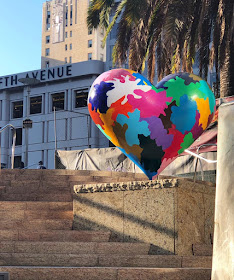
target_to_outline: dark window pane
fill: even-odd
[[[88,92],[88,88],[84,88],[84,89],[75,90],[75,108],[84,107],[88,106],[87,105]]]
[[[62,93],[57,93],[52,95],[52,111],[54,110],[54,106],[56,110],[64,110],[64,92],[60,92]]]
[[[16,128],[16,140],[15,145],[17,146],[22,145],[22,128]],[[13,143],[13,129],[12,131],[12,145]]]
[[[22,118],[23,116],[23,101],[16,101],[18,102],[13,102],[13,118]]]
[[[42,112],[42,96],[38,96],[36,97],[31,97],[30,100],[30,114],[38,114]]]
[[[21,156],[15,156],[14,159],[14,168],[22,168],[22,164],[23,164],[21,160]]]
[[[46,43],[50,43],[50,35],[49,35],[47,36],[46,37]]]

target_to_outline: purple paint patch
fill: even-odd
[[[153,117],[147,118],[140,118],[140,121],[145,121],[149,124],[148,127],[151,132],[150,137],[152,140],[156,140],[155,141],[158,146],[162,146],[163,151],[164,150],[168,148],[171,144],[173,140],[174,136],[172,134],[168,134],[166,129],[164,127],[161,119],[154,116]]]
[[[167,97],[166,95],[166,91],[163,91],[159,93],[152,89],[146,92],[143,91],[139,89],[135,90],[134,89],[134,93],[143,98],[136,99],[134,96],[130,95],[128,97],[128,101],[133,107],[135,109],[141,108],[140,110],[142,118],[146,118],[154,116],[158,117],[161,114],[165,116],[165,112],[163,111],[168,107],[166,102],[171,102],[172,98],[173,97]]]

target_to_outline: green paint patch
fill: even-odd
[[[180,154],[184,152],[184,150],[188,148],[194,141],[194,139],[192,134],[191,132],[186,135],[185,136],[182,143],[181,144],[181,148],[178,152],[178,154]]]
[[[177,107],[178,106],[180,106],[180,97],[186,94],[190,98],[196,97],[201,98],[206,98],[206,93],[201,90],[202,88],[200,82],[196,83],[190,83],[189,85],[185,85],[185,80],[179,77],[176,77],[176,79],[172,79],[168,81],[164,84],[164,87],[168,87],[168,89],[166,89],[167,95],[167,97],[172,97],[172,103],[175,99]]]

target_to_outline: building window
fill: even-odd
[[[2,101],[0,101],[0,120],[2,120]],[[1,145],[1,141],[0,143]],[[1,138],[1,137],[0,136],[0,138]]]
[[[31,97],[30,100],[30,114],[38,114],[42,112],[42,96],[37,96],[35,97]]]
[[[65,57],[65,65],[67,62],[67,57]]]
[[[67,44],[65,44],[65,51],[67,51]]]
[[[46,44],[50,43],[50,35],[47,35],[46,38]]]
[[[18,146],[22,145],[22,128],[16,128],[16,140],[15,145]],[[12,129],[11,137],[12,141],[11,139],[12,142],[11,142],[13,145],[13,131]]]
[[[88,88],[83,88],[85,89],[79,89],[74,91],[75,95],[75,108],[86,107],[87,105],[88,92]]]
[[[88,35],[91,35],[92,33],[92,29],[88,29]]]
[[[51,11],[47,10],[46,23],[46,30],[50,30],[50,12]]]
[[[91,48],[92,46],[92,40],[88,40],[88,48]]]
[[[49,56],[50,54],[50,48],[46,48],[46,56]]]
[[[49,61],[46,61],[46,68],[49,68]]]
[[[65,17],[65,25],[67,28],[68,24],[68,7],[66,4]]]
[[[22,157],[20,156],[14,156],[14,168],[24,168],[24,165],[22,161]]]
[[[15,101],[17,102],[13,102],[13,112],[12,117],[15,118],[22,118],[23,116],[23,101]]]
[[[70,55],[69,59],[69,63],[72,63],[72,57]]]
[[[64,92],[59,92],[61,93],[52,94],[52,112],[54,109],[55,106],[55,110],[64,110],[64,96],[65,98]]]
[[[72,26],[73,22],[73,6],[71,1],[70,3],[70,26]]]
[[[88,53],[88,60],[92,60],[92,53]]]
[[[70,37],[72,37],[72,31],[70,31]]]
[[[103,61],[104,59],[104,58],[103,54],[100,54],[100,60]]]
[[[67,30],[65,33],[65,38],[69,37],[68,36]]]
[[[70,50],[72,50],[72,42],[70,45]]]

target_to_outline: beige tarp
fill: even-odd
[[[56,164],[56,168],[62,169],[81,170],[101,170],[112,171],[131,172],[142,173],[142,171],[117,148],[102,148],[98,149],[88,149],[84,150],[68,151],[58,150],[57,153]]]
[[[113,147],[114,148],[99,148],[80,150],[74,150],[70,151],[58,150],[56,158],[56,169],[84,170],[98,170],[130,172],[143,173],[140,169],[117,148]],[[193,173],[195,165],[195,158],[189,155],[179,157],[169,165],[160,175],[174,175],[188,173]],[[202,166],[204,171],[211,170],[216,170],[216,163],[209,164],[203,161],[202,162]],[[208,159],[216,159],[216,152],[211,152],[207,153],[201,153],[201,155]],[[201,170],[200,164],[198,164],[197,172]]]

